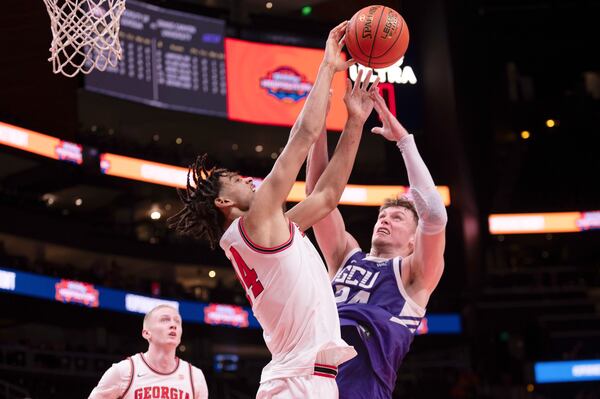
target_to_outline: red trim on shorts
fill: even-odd
[[[316,368],[317,367],[321,367],[330,369],[334,371],[337,371],[338,369],[338,367],[330,365],[315,363]]]
[[[135,366],[133,361],[131,357],[126,358],[130,361],[131,365],[131,374],[128,386],[120,397],[120,398],[124,398],[128,392],[132,385],[135,373]]]
[[[178,370],[179,366],[180,359],[177,357],[175,357],[177,363],[173,371],[166,373],[161,372],[156,370],[150,366],[144,357],[143,353],[140,353],[141,358],[142,360],[151,371],[157,374],[162,375],[171,375],[175,373]]]
[[[317,372],[315,371],[313,374],[313,375],[322,377],[335,379],[336,377],[336,376],[329,374]]]
[[[273,254],[281,252],[291,246],[293,240],[294,234],[293,227],[293,223],[289,220],[289,225],[290,235],[289,239],[284,243],[280,245],[273,247],[264,247],[254,243],[249,237],[244,227],[243,221],[243,217],[241,217],[238,224],[240,233],[244,241],[250,248],[256,252],[263,254]]]
[[[313,375],[319,376],[322,377],[331,378],[335,379],[338,373],[338,368],[335,366],[323,364],[315,363],[314,367],[314,371]]]

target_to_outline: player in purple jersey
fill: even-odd
[[[396,143],[402,154],[408,174],[412,201],[405,197],[386,200],[381,207],[373,230],[370,253],[362,252],[356,240],[347,232],[340,211],[336,209],[313,226],[318,244],[325,258],[335,292],[343,338],[358,351],[358,356],[343,364],[337,377],[341,399],[391,398],[395,384],[397,371],[410,346],[417,328],[423,316],[430,296],[439,282],[444,268],[445,229],[447,217],[443,202],[435,187],[433,180],[417,149],[413,138],[390,112],[382,97],[376,91],[372,96],[383,126],[373,128],[372,132]],[[310,151],[306,189],[309,194],[328,163],[326,135],[325,131]]]

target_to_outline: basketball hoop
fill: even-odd
[[[120,19],[125,9],[125,0],[44,0],[51,22],[51,29],[53,37],[50,49],[51,56],[48,60],[52,62],[54,74],[61,73],[68,77],[73,77],[79,72],[88,74],[95,69],[103,71],[109,66],[115,67],[122,54],[119,38]]]

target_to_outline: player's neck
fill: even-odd
[[[172,372],[175,368],[177,364],[176,356],[175,355],[176,347],[174,346],[163,347],[155,345],[150,345],[147,352],[144,355],[145,359],[149,364],[153,368],[162,373],[168,373]]]
[[[402,248],[384,246],[378,247],[380,246],[372,246],[369,255],[373,257],[385,259],[391,259],[399,256],[404,258],[410,254],[410,252],[408,249]]]
[[[248,211],[243,211],[238,208],[232,208],[226,212],[225,215],[224,231],[232,224],[234,220],[240,217],[243,217],[247,212]]]

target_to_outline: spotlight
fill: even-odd
[[[42,200],[45,201],[48,206],[52,206],[56,201],[57,197],[52,194],[48,193],[42,196]]]
[[[215,278],[216,276],[216,272],[214,270],[210,270],[208,274],[210,278]]]
[[[151,211],[150,218],[153,220],[159,220],[161,217],[162,216],[160,212],[158,211],[153,211],[152,213]]]

